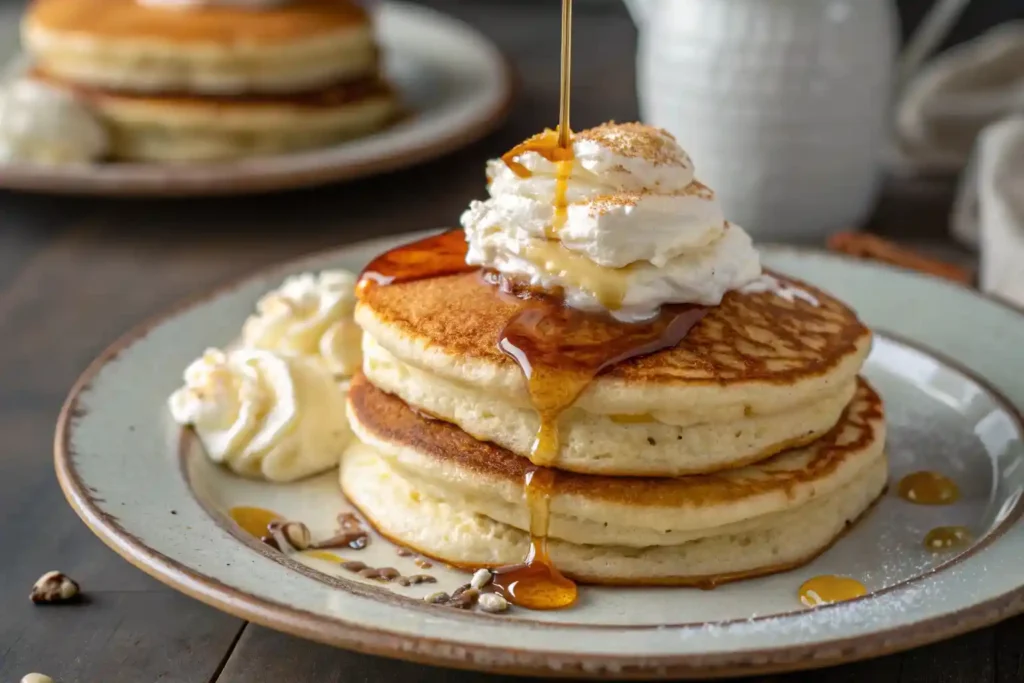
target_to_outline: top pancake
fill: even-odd
[[[295,0],[277,7],[261,8],[257,11],[243,8],[216,6],[197,8],[169,8],[148,6],[135,0],[35,0],[26,18],[26,26],[71,37],[141,42],[149,40],[180,43],[209,43],[221,45],[234,43],[271,44],[287,43],[369,24],[367,13],[357,4],[343,0]]]
[[[597,377],[573,405],[596,414],[633,414],[669,410],[717,420],[728,416],[780,413],[834,392],[854,380],[870,347],[871,334],[850,309],[832,297],[808,284],[780,276],[782,282],[809,292],[819,303],[818,307],[799,298],[791,301],[772,293],[730,293],[672,349],[616,364]],[[519,299],[499,294],[475,272],[362,289],[355,318],[376,342],[406,363],[484,391],[497,392],[511,402],[525,406],[531,405],[520,368],[496,345],[503,326],[528,304]],[[589,317],[581,334],[606,339],[613,323],[597,316]]]

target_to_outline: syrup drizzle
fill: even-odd
[[[973,537],[969,529],[962,526],[948,526],[933,529],[925,536],[924,543],[925,548],[933,552],[940,552],[965,547],[972,541]]]
[[[554,464],[559,454],[558,418],[580,395],[602,371],[629,360],[677,346],[708,312],[706,307],[690,305],[668,305],[653,319],[639,323],[621,323],[606,315],[582,312],[565,306],[556,299],[536,297],[510,319],[500,334],[499,347],[518,364],[526,379],[532,403],[540,418],[540,427],[531,452],[533,464],[546,467]]]
[[[808,607],[818,607],[823,605],[851,600],[866,595],[867,591],[866,587],[858,581],[848,577],[828,575],[813,578],[804,583],[799,590],[799,598],[802,604]]]
[[[557,240],[559,233],[567,221],[568,209],[568,184],[574,166],[575,156],[571,141],[571,131],[566,124],[557,131],[548,129],[512,149],[502,156],[502,161],[517,175],[522,178],[532,177],[532,172],[517,159],[522,155],[531,152],[536,153],[556,165],[555,195],[553,203],[554,215],[552,223],[545,230],[545,236],[550,240]],[[563,146],[560,142],[562,129],[568,131],[568,143]]]
[[[555,470],[536,467],[530,468],[525,477],[526,496],[530,514],[530,549],[523,563],[496,570],[493,582],[494,588],[512,603],[529,609],[548,610],[565,608],[575,603],[578,593],[576,584],[561,574],[551,561],[548,554],[548,535],[550,504],[550,497],[554,489]]]
[[[899,482],[898,495],[906,501],[921,505],[948,505],[957,502],[960,497],[960,492],[956,483],[944,475],[931,471],[920,471],[908,475]]]
[[[476,271],[477,267],[466,264],[467,246],[463,230],[452,230],[407,244],[379,255],[362,271],[357,287],[357,294],[374,285],[387,285]]]

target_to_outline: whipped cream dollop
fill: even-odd
[[[550,291],[562,291],[568,306],[590,311],[608,311],[621,320],[632,321],[653,317],[664,303],[719,304],[725,293],[742,287],[761,276],[760,259],[746,231],[727,222],[713,191],[696,180],[694,164],[672,135],[662,130],[638,124],[608,124],[574,135],[571,159],[564,160],[543,151],[554,135],[551,130],[527,142],[511,154],[510,163],[498,159],[488,163],[489,200],[473,202],[461,218],[469,247],[466,262],[488,268],[515,282]]]
[[[109,136],[103,125],[87,107],[70,94],[29,78],[18,78],[0,88],[0,161],[45,164],[85,163],[101,159],[109,152]]]
[[[242,346],[270,350],[288,354],[316,357],[338,378],[352,376],[362,364],[361,347],[361,330],[353,319],[356,275],[344,270],[328,270],[318,274],[306,273],[289,278],[277,289],[264,296],[258,303],[257,312],[244,323],[242,334]]]
[[[346,418],[344,393],[317,360],[261,350],[238,349],[227,352],[211,349],[185,369],[183,386],[169,398],[169,407],[175,421],[193,428],[211,459],[244,476],[279,482],[293,481],[335,467],[352,437]]]

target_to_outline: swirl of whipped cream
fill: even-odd
[[[551,291],[562,291],[568,305],[585,310],[607,310],[621,320],[632,321],[652,317],[664,303],[719,304],[725,293],[749,283],[761,274],[760,260],[746,231],[727,222],[713,191],[695,180],[692,160],[668,132],[639,124],[608,124],[574,135],[572,162],[553,161],[530,146],[542,143],[541,136],[526,143],[510,164],[499,160],[488,163],[489,200],[473,202],[462,218],[469,245],[467,262],[497,271],[509,279]]]
[[[19,78],[0,88],[0,161],[52,164],[83,163],[98,160],[109,153],[109,137],[105,128],[89,109],[70,94],[29,78]]]
[[[193,427],[210,458],[241,475],[278,482],[293,481],[328,469],[338,464],[342,452],[352,438],[346,421],[344,392],[316,360],[258,350],[240,349],[228,352],[210,349],[185,370],[185,384],[169,398],[169,407],[175,422]]]
[[[317,275],[307,273],[288,278],[279,288],[264,296],[257,304],[257,312],[244,323],[242,334],[242,346],[270,350],[297,355],[319,357],[330,372],[340,378],[354,375],[361,365],[361,330],[352,318],[355,302],[355,275],[345,270],[328,270]]]

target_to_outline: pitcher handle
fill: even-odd
[[[919,70],[925,60],[931,56],[957,23],[971,0],[937,0],[909,41],[901,56],[897,74],[897,91],[901,91]]]

